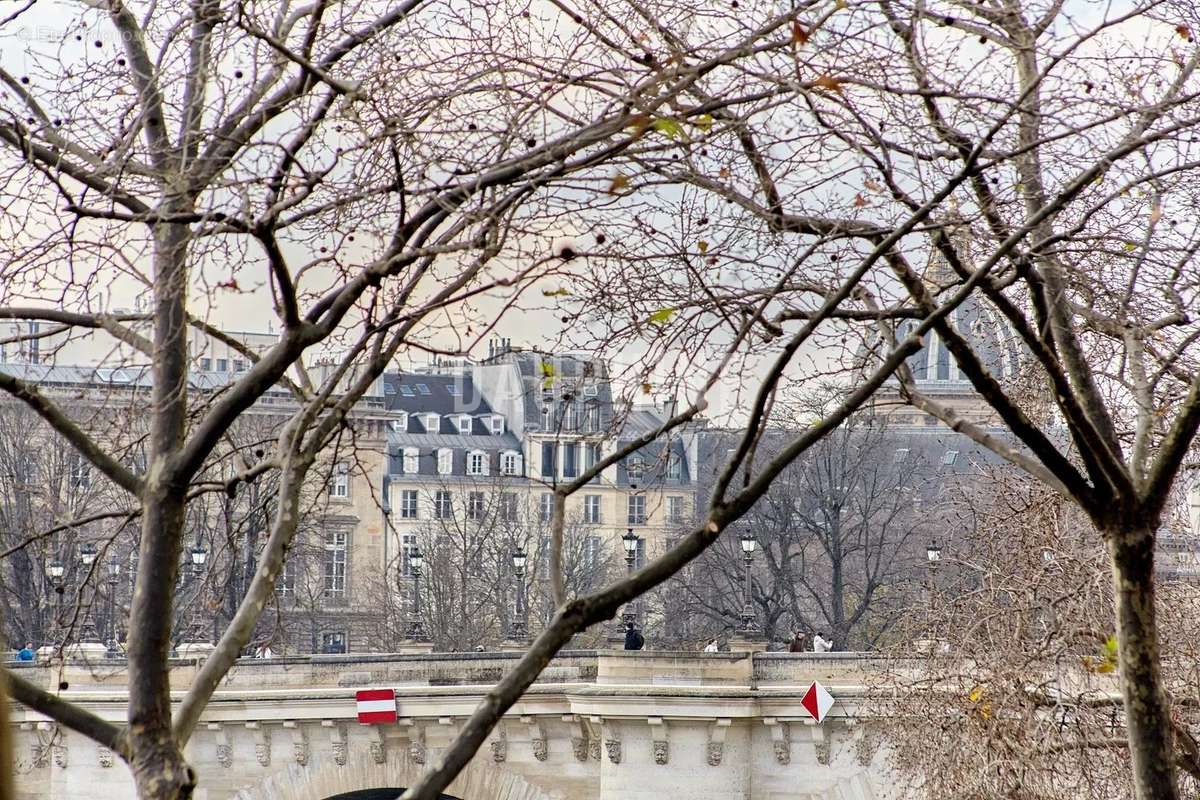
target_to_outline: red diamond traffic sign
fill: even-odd
[[[394,689],[369,689],[356,691],[357,718],[359,722],[365,724],[376,724],[395,723],[397,719],[396,701]]]
[[[835,698],[818,682],[814,681],[811,685],[802,699],[801,704],[818,723],[821,723],[835,702]]]

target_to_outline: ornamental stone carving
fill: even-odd
[[[309,750],[307,741],[301,737],[297,737],[293,742],[293,753],[296,763],[302,766],[307,765],[309,758]]]
[[[724,743],[719,741],[710,741],[707,746],[707,763],[711,766],[718,766],[722,763]]]
[[[110,768],[113,766],[114,760],[112,751],[106,747],[102,746],[98,748],[98,755],[99,765],[103,768]]]
[[[230,744],[226,743],[218,743],[216,746],[216,755],[218,763],[225,768],[230,768],[232,765],[232,748]]]
[[[773,746],[775,758],[778,764],[782,765],[786,765],[790,764],[791,757],[790,746],[790,742],[782,739],[773,742]]]
[[[572,749],[575,759],[580,762],[585,762],[588,757],[588,740],[582,737],[574,736],[571,739]]]
[[[660,765],[667,765],[669,758],[669,745],[667,741],[657,740],[653,742],[653,756],[655,764]]]
[[[829,765],[831,758],[831,743],[827,737],[814,743],[814,747],[818,763],[825,765]]]
[[[384,743],[380,740],[374,740],[369,743],[370,752],[373,762],[376,764],[381,764],[385,763],[386,757],[384,746]]]
[[[507,757],[507,740],[503,738],[493,738],[490,743],[493,761],[497,763],[501,763],[505,761]]]
[[[54,764],[60,768],[66,768],[68,763],[67,758],[67,748],[65,742],[59,741],[52,745]]]
[[[334,761],[338,766],[344,766],[348,760],[348,744],[344,738],[337,741],[332,742],[332,749]]]
[[[426,750],[424,744],[418,741],[412,741],[409,746],[409,756],[413,763],[423,766],[426,762]]]
[[[589,755],[592,760],[599,761],[601,748],[599,739],[593,738],[588,739],[588,751]]]
[[[606,739],[604,745],[609,761],[614,764],[619,764],[621,761],[621,741],[614,739]]]
[[[542,762],[546,761],[548,757],[548,744],[546,738],[535,738],[531,740],[532,751],[534,756],[537,761]]]
[[[261,766],[266,767],[270,765],[271,761],[271,732],[269,728],[263,727],[258,727],[255,732],[257,740],[255,746],[256,759]]]

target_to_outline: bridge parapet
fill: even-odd
[[[551,800],[568,797],[590,800],[653,800],[667,795],[716,800],[801,796],[872,800],[882,764],[864,730],[874,723],[864,691],[890,677],[882,660],[857,654],[802,654],[574,651],[561,653],[495,729],[450,794],[468,800]],[[202,776],[206,800],[320,800],[358,789],[403,786],[443,754],[492,684],[516,664],[518,653],[469,653],[323,656],[239,660],[213,696],[188,747],[188,757]],[[13,709],[22,775],[22,800],[83,800],[133,797],[127,771],[114,768],[113,754],[28,709]],[[53,690],[65,681],[62,694],[106,720],[123,723],[127,704],[123,662],[13,665],[24,678]],[[395,688],[398,720],[388,726],[359,725],[356,710],[356,688]],[[812,719],[801,700],[814,679],[826,685],[838,701],[823,722]],[[174,661],[172,684],[176,701],[195,675],[196,659]]]
[[[867,686],[886,678],[897,663],[865,653],[702,653],[678,651],[565,651],[557,655],[537,679],[537,684],[622,686],[805,687],[815,680],[827,685]],[[515,665],[521,654],[513,652],[477,653],[320,655],[266,659],[240,659],[221,683],[221,690],[250,690],[331,689],[377,685],[404,687],[491,686]],[[127,681],[125,661],[105,660],[70,660],[61,662],[9,665],[28,681],[50,689],[98,691],[123,689]],[[190,658],[172,660],[172,688],[178,692],[189,688],[201,659]]]

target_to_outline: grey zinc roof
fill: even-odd
[[[607,367],[602,360],[587,359],[570,354],[559,355],[532,351],[512,351],[498,356],[498,362],[508,359],[515,365],[522,379],[524,394],[523,398],[526,426],[541,431],[542,410],[549,403],[560,404],[562,397],[563,385],[587,378],[592,378],[598,393],[594,396],[583,396],[571,398],[580,408],[589,403],[595,403],[599,410],[601,429],[609,428],[612,420],[612,396]],[[544,391],[546,375],[542,364],[550,364],[554,380],[552,396],[548,397]]]
[[[404,447],[414,447],[435,449],[439,448],[493,450],[521,450],[520,445],[515,436],[509,433],[499,436],[491,435],[435,434],[393,431],[388,434],[389,446],[393,449]]]
[[[138,365],[120,367],[55,365],[15,363],[11,364],[0,364],[1,373],[39,384],[100,387],[104,386],[149,389],[152,385],[152,372],[150,366]],[[193,369],[188,374],[189,387],[194,390],[206,391],[218,389],[231,384],[238,374],[225,372],[200,371]]]
[[[452,374],[387,373],[384,377],[385,404],[388,410],[403,411],[411,413],[436,413],[443,415],[462,413],[477,415],[492,413],[492,408],[477,390],[470,375]],[[419,387],[424,387],[426,391],[422,391]]]

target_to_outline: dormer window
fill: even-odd
[[[634,480],[639,479],[643,476],[644,468],[644,459],[639,455],[631,455],[626,462],[626,468],[629,479]]]
[[[460,415],[454,418],[456,427],[459,433],[463,435],[471,435],[473,422],[471,415]]]
[[[493,415],[487,418],[491,434],[496,436],[503,435],[505,431],[505,421],[503,416],[499,415]]]
[[[484,476],[488,475],[488,456],[486,452],[477,450],[471,450],[467,456],[467,474],[473,476]]]
[[[404,474],[417,474],[419,471],[419,450],[416,448],[403,448],[403,470]]]
[[[677,453],[668,453],[667,476],[669,480],[680,480],[682,477],[682,460]]]
[[[438,474],[443,475],[450,475],[453,471],[453,451],[449,449],[444,448],[437,451],[437,460]]]
[[[522,454],[516,451],[504,451],[500,457],[500,471],[502,475],[511,476],[516,476],[521,474],[522,470]]]
[[[440,429],[440,416],[435,413],[422,414],[422,421],[427,433],[434,434],[439,433]]]

